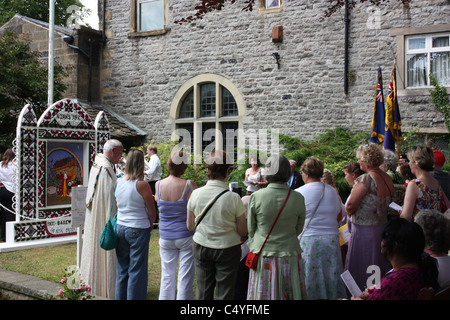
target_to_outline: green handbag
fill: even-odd
[[[111,250],[116,248],[118,244],[118,237],[116,232],[117,220],[117,214],[115,214],[113,218],[111,218],[114,205],[115,196],[114,194],[113,198],[110,211],[110,216],[107,221],[100,237],[99,242],[101,248],[105,250]],[[114,193],[115,195],[115,191],[114,189]]]

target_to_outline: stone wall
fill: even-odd
[[[106,1],[106,41],[103,53],[102,76],[102,102],[133,123],[149,133],[149,138],[164,139],[169,137],[173,126],[167,123],[171,103],[178,89],[188,80],[200,74],[213,73],[225,77],[237,86],[245,101],[247,119],[243,129],[279,128],[280,132],[305,139],[311,139],[327,129],[341,126],[357,131],[370,130],[376,81],[377,68],[382,67],[385,98],[394,61],[398,59],[396,37],[392,35],[392,29],[445,24],[449,23],[450,4],[447,0],[414,1],[407,7],[396,1],[390,1],[377,8],[366,3],[358,5],[350,14],[349,45],[349,83],[348,94],[344,94],[344,10],[339,11],[329,18],[323,18],[328,3],[322,0],[308,1],[293,0],[284,2],[284,9],[278,13],[260,14],[257,9],[252,12],[242,12],[239,5],[227,5],[223,10],[210,13],[203,19],[190,24],[177,25],[173,21],[194,14],[195,1],[169,0],[169,30],[161,35],[138,37],[130,35],[131,1]],[[404,130],[419,128],[433,132],[447,132],[441,115],[431,103],[426,90],[416,95],[406,92],[399,100]],[[283,42],[272,43],[272,30],[273,26],[283,26]],[[280,54],[280,69],[272,55],[275,51]]]
[[[62,96],[66,98],[76,98],[88,101],[89,95],[89,55],[92,55],[91,84],[91,102],[100,102],[100,55],[102,43],[101,31],[90,29],[82,26],[78,29],[70,29],[59,26],[55,26],[54,39],[54,58],[55,62],[63,67],[67,75],[63,80],[67,87]],[[18,15],[15,15],[11,20],[1,27],[1,31],[9,30],[14,32],[24,39],[30,40],[30,50],[38,52],[40,61],[46,66],[48,63],[48,50],[49,38],[48,23],[32,19]],[[70,44],[78,49],[71,48],[64,40],[65,36],[70,36],[74,38]]]
[[[15,15],[12,19],[2,26],[2,30],[8,30],[16,33],[23,39],[31,40],[30,45],[30,50],[39,53],[39,58],[44,65],[48,65],[48,52],[49,40],[48,27],[44,27],[41,22],[35,22],[25,17]],[[71,34],[72,30],[67,30],[66,34],[56,31],[54,38],[54,52],[55,62],[62,66],[67,71],[67,77],[63,80],[67,86],[64,96],[69,97],[76,97],[77,91],[77,74],[78,70],[77,63],[77,54],[73,49],[69,49],[63,39],[65,35]]]

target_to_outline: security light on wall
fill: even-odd
[[[274,52],[276,53],[272,53],[273,56],[276,60],[278,67],[279,70],[280,68],[280,56],[278,52]]]
[[[67,35],[63,37],[64,42],[66,42],[68,44],[72,44],[74,40],[74,37],[69,35]]]

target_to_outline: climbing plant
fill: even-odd
[[[430,79],[431,83],[434,87],[434,89],[429,89],[431,96],[432,101],[436,108],[442,113],[444,117],[444,121],[447,128],[450,132],[450,109],[449,98],[445,87],[439,84],[435,77],[430,73]]]

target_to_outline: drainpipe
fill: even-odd
[[[349,21],[350,23],[349,17],[348,4],[348,0],[345,0],[345,21],[344,19],[345,25],[345,47],[344,68],[344,92],[347,96],[348,92],[348,66],[349,62],[348,55],[348,41],[349,43],[348,35]]]
[[[106,4],[106,0],[103,0],[102,7],[102,39],[104,44],[106,41],[106,37],[105,33],[106,29],[105,23],[106,19],[105,17],[106,11],[105,6]]]
[[[55,2],[54,0],[50,0],[49,7],[49,36],[48,59],[48,103],[47,101],[48,106],[53,105],[54,79],[54,20]]]
[[[88,41],[89,43],[89,75],[88,94],[88,101],[91,105],[92,101],[92,61],[93,47],[92,49],[93,43],[92,45],[92,41],[89,37]]]

